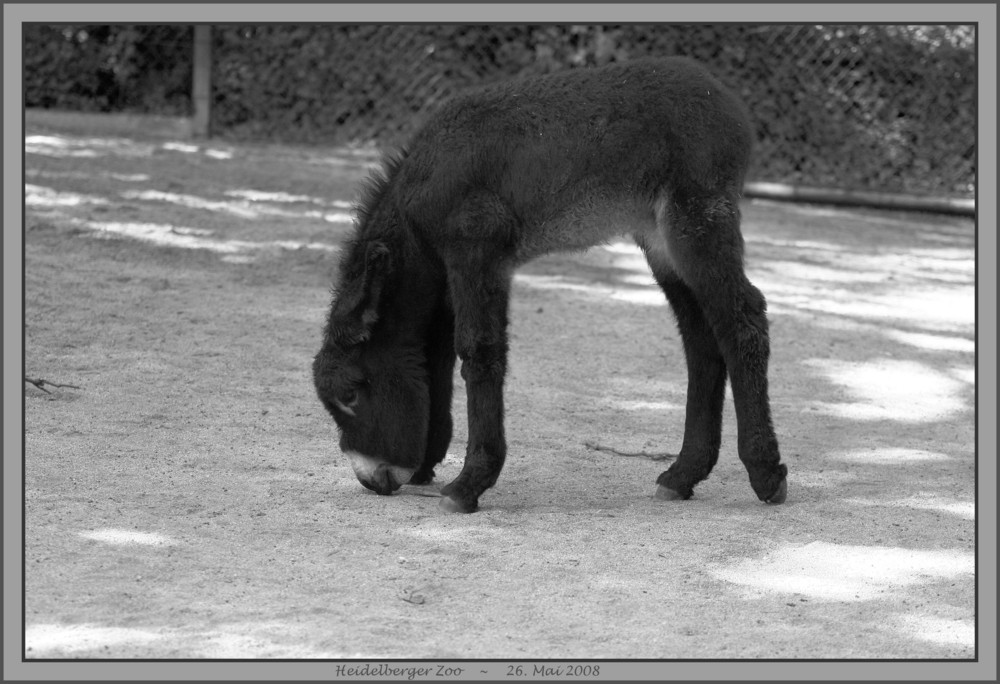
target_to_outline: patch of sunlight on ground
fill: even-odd
[[[802,362],[830,381],[844,388],[855,400],[844,402],[809,402],[805,409],[819,411],[828,415],[854,420],[895,420],[905,422],[922,422],[946,419],[966,409],[968,390],[965,384],[948,375],[920,362],[884,359],[867,362],[851,362],[828,359],[809,359]]]
[[[172,193],[154,190],[127,190],[119,194],[124,199],[146,201],[160,201],[199,210],[222,212],[246,219],[255,219],[263,216],[319,219],[333,223],[353,223],[353,217],[350,213],[343,211],[295,211],[262,205],[250,199],[229,202],[208,200],[197,196]],[[69,207],[85,205],[109,205],[110,201],[102,197],[55,190],[47,187],[27,183],[25,187],[25,206],[41,208]],[[333,205],[340,208],[340,204]]]
[[[304,215],[309,218],[321,218],[325,221],[333,223],[353,223],[354,219],[353,214],[342,212],[308,212]]]
[[[52,145],[44,143],[30,143],[26,141],[25,149],[25,153],[53,157],[95,158],[99,156],[95,150],[89,149],[71,149],[67,146],[61,145]]]
[[[154,190],[146,190],[142,191],[127,191],[120,194],[127,199],[133,199],[147,201],[161,201],[196,209],[228,213],[243,218],[255,218],[259,216],[259,212],[236,203],[207,200],[196,196],[165,192]]]
[[[67,207],[85,205],[105,205],[109,204],[108,200],[101,197],[68,192],[61,192],[47,187],[30,184],[25,184],[25,205],[29,207]]]
[[[856,254],[837,244],[809,241],[759,239],[765,243],[789,249],[791,258],[761,261],[751,269],[750,279],[765,292],[771,313],[780,315],[825,314],[820,320],[844,321],[846,325],[865,325],[879,328],[870,322],[857,322],[852,319],[882,322],[897,321],[928,330],[950,331],[971,329],[974,324],[974,259],[969,250],[950,248],[910,250],[903,254]],[[611,267],[627,272],[617,278],[622,288],[613,283],[590,283],[561,276],[517,275],[522,284],[537,289],[565,290],[597,298],[611,299],[648,306],[664,306],[667,302],[652,277],[640,247],[628,241],[616,241],[599,248],[611,255]],[[893,331],[893,340],[922,348],[946,351],[968,351],[969,341],[953,336],[939,336]],[[943,285],[915,284],[928,277],[948,283]],[[795,259],[796,255],[807,257],[808,261]]]
[[[789,248],[820,252],[841,252],[844,248],[840,245],[834,243],[830,243],[808,240],[794,240],[778,238],[772,238],[759,235],[749,235],[744,237],[747,243],[753,243],[778,247]]]
[[[120,529],[109,528],[92,531],[80,532],[80,536],[86,539],[112,544],[130,546],[134,545],[157,546],[173,545],[175,542],[166,536],[155,533],[147,533]]]
[[[213,159],[224,160],[230,160],[234,158],[234,154],[231,150],[227,150],[212,148],[204,148],[199,145],[177,141],[162,143],[161,149],[169,151],[173,151],[188,154],[193,154],[201,152],[206,156]]]
[[[25,644],[29,657],[40,657],[44,651],[56,650],[73,651],[99,649],[105,646],[115,646],[123,644],[145,644],[158,640],[161,636],[152,632],[136,629],[109,627],[104,627],[88,624],[72,625],[40,624],[27,626],[25,633]]]
[[[257,242],[238,240],[221,240],[210,238],[211,232],[203,229],[173,226],[164,224],[99,222],[68,218],[66,222],[95,232],[95,236],[118,236],[142,240],[156,245],[190,249],[202,249],[223,254],[234,254],[240,252],[272,248],[288,250],[309,249],[336,252],[339,248],[331,244],[289,240]]]
[[[881,252],[869,253],[848,252],[837,256],[835,260],[831,260],[833,266],[841,266],[881,273],[886,276],[892,275],[900,279],[920,280],[925,278],[944,279],[950,282],[973,284],[975,270],[975,252],[971,245],[969,248],[940,247],[936,248],[914,248],[888,253]]]
[[[935,266],[949,266],[961,271],[973,272],[975,267],[975,255],[971,248],[967,249],[956,247],[945,248],[940,247],[932,248],[911,248],[901,257],[905,259],[909,256],[917,258],[919,264],[923,264],[929,261]]]
[[[128,174],[106,173],[105,175],[113,179],[128,182],[144,182],[150,180],[150,176],[146,174]]]
[[[921,287],[909,286],[882,292],[869,291],[863,294],[850,290],[798,285],[786,282],[768,272],[764,277],[751,276],[751,280],[765,293],[768,303],[810,313],[871,320],[901,322],[927,329],[953,331],[957,329],[972,330],[975,320],[974,287]]]
[[[976,371],[974,367],[956,367],[951,369],[951,375],[957,379],[968,384],[975,385],[976,381]]]
[[[167,142],[162,145],[162,149],[170,151],[175,151],[185,153],[195,153],[199,151],[199,147],[193,144],[177,142]]]
[[[839,269],[828,266],[785,260],[767,260],[760,263],[760,268],[771,272],[778,277],[796,279],[814,282],[866,283],[881,282],[885,280],[885,275],[879,272]]]
[[[763,259],[751,264],[751,278],[781,313],[787,313],[789,308],[814,313],[866,319],[912,321],[921,327],[935,329],[971,328],[975,321],[974,297],[975,254],[971,247],[914,248],[900,251],[863,253],[844,246],[827,243],[758,237],[753,241],[787,251],[786,259]],[[871,284],[867,289],[825,287],[818,291],[816,283]]]
[[[638,287],[654,288],[660,293],[659,287],[653,278],[651,273],[647,270],[641,274],[640,273],[625,275],[618,278],[619,281],[626,284]]]
[[[214,240],[195,234],[190,230],[163,224],[139,223],[91,222],[84,222],[85,227],[99,234],[109,234],[127,237],[151,243],[160,246],[176,247],[190,249],[204,249],[215,252],[228,253],[240,251],[240,246],[231,242]]]
[[[950,351],[966,353],[975,353],[975,340],[960,337],[922,333],[916,333],[893,329],[888,329],[882,332],[887,337],[898,342],[922,349],[936,351]]]
[[[898,618],[899,629],[910,636],[922,640],[942,645],[967,647],[971,649],[975,647],[975,622],[971,620],[960,620],[948,619],[930,616],[913,616],[905,615]]]
[[[952,244],[959,242],[966,242],[967,238],[961,235],[949,234],[941,234],[937,232],[931,232],[926,230],[919,233],[920,238],[925,241]]]
[[[70,143],[69,139],[60,136],[38,135],[29,135],[25,137],[25,145],[44,145],[54,147],[68,147]]]
[[[243,625],[231,625],[205,632],[191,632],[173,629],[161,633],[131,628],[109,627],[87,624],[72,625],[42,624],[28,626],[25,631],[26,653],[27,658],[46,658],[52,652],[58,653],[88,651],[98,651],[93,657],[100,657],[106,647],[143,647],[157,642],[157,648],[186,651],[182,656],[188,658],[289,658],[293,659],[360,658],[361,654],[347,654],[317,651],[302,644],[283,645],[271,640],[269,635],[288,632],[288,626],[280,623],[255,623]]]
[[[257,200],[247,199],[236,201],[221,201],[209,200],[196,196],[152,190],[144,191],[127,191],[120,194],[125,198],[146,201],[162,201],[194,209],[227,213],[241,218],[252,219],[263,217],[283,217],[319,219],[334,223],[353,223],[353,216],[346,212],[297,211],[262,205]]]
[[[711,569],[711,574],[718,579],[741,586],[755,594],[801,594],[816,600],[844,602],[877,599],[898,589],[929,582],[974,574],[974,555],[954,550],[934,551],[875,546],[850,546],[817,541],[803,545],[789,545],[761,558],[744,560]]]
[[[831,458],[857,463],[885,465],[890,464],[905,464],[929,461],[946,461],[952,458],[945,454],[916,449],[890,447],[888,448],[861,449],[845,452],[834,453],[827,455]]]
[[[914,288],[872,296],[860,297],[854,296],[855,301],[817,301],[812,308],[821,312],[883,320],[902,319],[932,323],[949,326],[973,325],[975,318],[974,290],[970,287],[960,289]]]
[[[913,332],[893,327],[885,323],[874,323],[854,321],[849,318],[822,317],[813,319],[810,325],[831,330],[853,331],[873,335],[879,335],[896,342],[928,351],[971,353],[975,352],[975,340],[970,336],[975,332],[970,329],[969,337],[952,335],[942,332]],[[769,311],[773,310],[769,301]]]
[[[284,192],[275,192],[247,189],[228,190],[223,194],[252,202],[289,203],[308,203],[334,207],[340,209],[352,209],[354,205],[349,201],[336,199],[330,200],[304,195],[295,195]]]
[[[284,192],[271,192],[247,189],[228,190],[224,194],[253,202],[303,203],[324,204],[321,199],[316,198],[304,195],[294,195]]]
[[[916,496],[905,499],[889,500],[850,499],[846,502],[873,507],[912,508],[940,512],[970,520],[975,520],[975,503],[970,501],[959,501],[926,495],[927,496]]]
[[[616,290],[610,293],[610,297],[615,300],[620,301],[647,306],[667,306],[667,302],[664,293],[657,288],[655,289],[628,289]]]
[[[126,157],[147,157],[152,155],[154,149],[152,145],[121,138],[78,138],[54,135],[27,135],[25,139],[24,151],[28,154],[55,157],[71,157],[92,158],[111,154]]]
[[[84,172],[65,171],[67,172],[47,171],[36,169],[25,169],[25,176],[33,178],[62,179],[68,178],[75,179],[92,179],[95,174]],[[145,182],[150,180],[150,176],[146,174],[125,174],[110,172],[101,172],[99,176],[125,182]]]

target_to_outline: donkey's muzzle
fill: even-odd
[[[381,495],[390,495],[404,484],[409,482],[415,470],[391,465],[377,459],[353,451],[344,451],[350,461],[358,479],[363,486]]]

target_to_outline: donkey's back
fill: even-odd
[[[396,186],[409,195],[403,199],[414,221],[431,227],[466,215],[491,212],[515,220],[498,223],[518,225],[512,238],[524,259],[552,249],[587,247],[614,233],[644,233],[653,226],[655,204],[689,194],[739,197],[753,139],[748,115],[741,102],[701,65],[686,58],[660,58],[518,79],[469,91],[451,102],[430,119],[408,146],[408,156]]]

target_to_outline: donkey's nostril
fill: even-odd
[[[379,460],[352,451],[344,451],[350,461],[358,479],[366,488],[382,495],[388,495],[399,489],[402,484],[407,483],[415,470],[389,465]]]
[[[384,465],[380,465],[370,477],[366,481],[359,478],[364,486],[380,495],[389,495],[399,488],[399,484],[394,481],[391,473]]]
[[[379,495],[390,495],[394,490],[398,488],[385,473],[380,472],[371,479],[367,481],[359,478],[359,480],[363,486]]]

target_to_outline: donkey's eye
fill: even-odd
[[[357,403],[359,399],[359,392],[355,389],[351,389],[344,392],[340,397],[340,402],[348,407],[354,407]]]

